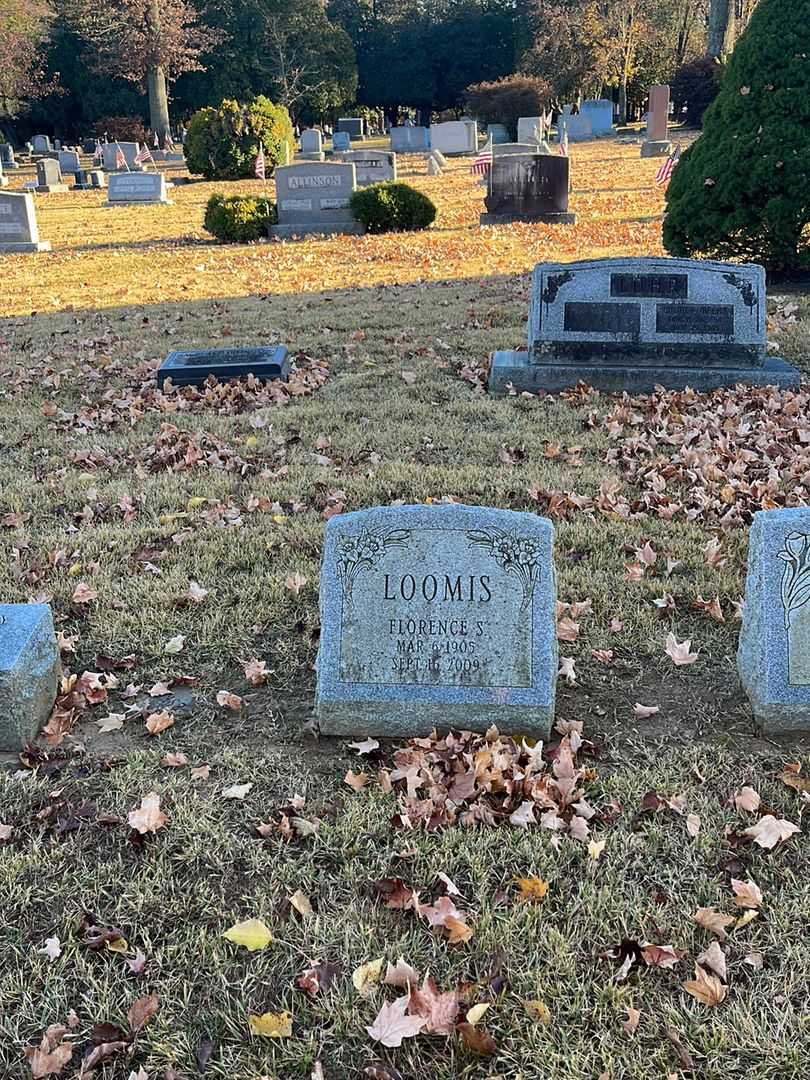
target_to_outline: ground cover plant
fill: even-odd
[[[733,672],[748,525],[756,509],[807,502],[806,393],[756,389],[622,399],[578,390],[560,397],[487,398],[480,387],[488,353],[524,344],[529,272],[536,261],[659,253],[663,197],[651,182],[660,162],[638,160],[638,147],[599,143],[573,149],[575,226],[477,227],[484,194],[463,160],[436,178],[407,163],[403,178],[437,203],[437,222],[426,232],[220,246],[202,228],[205,203],[222,185],[178,185],[173,206],[105,211],[92,191],[39,200],[39,224],[54,253],[4,258],[0,355],[0,589],[5,600],[51,602],[63,651],[65,682],[44,744],[0,769],[0,1062],[4,1076],[122,1077],[431,1078],[801,1078],[807,1057],[808,741],[757,739]],[[406,745],[316,740],[309,730],[318,630],[318,573],[324,523],[333,513],[401,500],[487,504],[548,514],[556,526],[561,668],[557,730],[545,748],[495,735]],[[297,369],[290,383],[158,391],[156,365],[174,347],[288,343]],[[808,303],[799,294],[771,290],[768,336],[781,354],[806,370]],[[260,181],[229,184],[228,194],[264,195]]]

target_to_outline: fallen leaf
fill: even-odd
[[[676,665],[680,666],[694,663],[698,657],[698,653],[691,653],[691,639],[686,639],[682,642],[678,642],[674,634],[671,631],[666,638],[665,651]]]
[[[660,712],[660,706],[647,706],[637,702],[633,706],[634,715],[639,719],[646,719]]]
[[[222,798],[233,800],[244,800],[247,794],[249,793],[253,786],[252,782],[248,782],[243,784],[235,784],[222,789],[221,794]]]
[[[52,962],[61,956],[62,952],[60,939],[56,936],[46,939],[43,947],[37,950],[38,954],[45,955]]]
[[[474,1027],[468,1023],[459,1023],[456,1029],[469,1049],[480,1056],[493,1056],[497,1051],[497,1047],[493,1039],[485,1030]]]
[[[227,708],[233,711],[240,711],[244,703],[242,698],[238,695],[224,689],[217,692],[216,699],[217,704],[221,707]]]
[[[723,914],[711,908],[700,908],[693,917],[693,921],[698,925],[716,935],[721,941],[726,939],[726,934],[725,928],[734,921],[734,917]]]
[[[153,736],[161,733],[174,725],[175,721],[173,714],[167,711],[151,713],[146,719],[145,724],[147,731]]]
[[[732,878],[730,883],[735,894],[735,904],[740,907],[747,908],[757,908],[761,905],[763,897],[758,885],[752,880],[744,881],[738,879]]]
[[[192,780],[208,780],[210,773],[210,764],[203,764],[203,765],[195,767],[190,770],[190,776]]]
[[[697,958],[696,963],[716,974],[721,980],[725,981],[727,972],[726,967],[726,957],[718,941],[714,940]]]
[[[165,767],[180,768],[187,766],[190,763],[188,758],[183,752],[169,752],[161,759],[160,764]]]
[[[299,595],[302,589],[308,582],[308,578],[297,571],[287,576],[285,583],[286,589],[295,595]]]
[[[466,1022],[474,1026],[480,1021],[491,1006],[491,1003],[479,1003],[469,1009],[465,1016]]]
[[[425,1026],[425,1019],[420,1016],[409,1016],[405,1014],[410,1001],[410,995],[406,995],[389,1004],[383,1004],[373,1024],[366,1029],[371,1038],[389,1048],[395,1048],[401,1046],[403,1038],[415,1037]]]
[[[309,898],[299,889],[294,892],[289,898],[290,905],[304,918],[311,916],[314,912]]]
[[[595,861],[599,860],[606,846],[606,840],[596,841],[591,839],[588,844],[588,853],[590,858]]]
[[[39,1048],[27,1047],[24,1052],[32,1073],[32,1080],[40,1080],[45,1077],[55,1075],[61,1075],[65,1067],[71,1060],[73,1053],[72,1044],[60,1041],[68,1030],[62,1025],[51,1025],[42,1037]]]
[[[186,596],[188,599],[195,603],[202,603],[208,594],[208,590],[204,588],[195,581],[191,579]]]
[[[376,740],[372,738],[366,738],[365,740],[358,742],[352,742],[348,744],[350,748],[356,749],[358,753],[362,755],[371,753],[380,748],[380,743]]]
[[[117,714],[111,713],[106,717],[95,721],[99,729],[99,733],[101,734],[122,729],[125,721],[125,714]]]
[[[380,980],[384,958],[381,957],[376,960],[370,961],[356,968],[352,974],[352,982],[356,990],[363,996],[368,996]]]
[[[701,821],[700,817],[696,814],[690,812],[685,819],[686,829],[689,835],[693,838],[697,837],[699,833]]]
[[[763,968],[764,958],[762,953],[758,951],[755,951],[748,954],[744,957],[743,962],[747,964],[755,970],[760,970]]]
[[[223,937],[233,943],[244,947],[250,951],[258,951],[267,947],[273,940],[271,931],[261,919],[252,918],[235,924],[223,933]]]
[[[727,989],[716,976],[707,972],[696,963],[695,968],[695,979],[686,981],[682,985],[684,990],[703,1004],[713,1007],[721,1003],[727,997]]]
[[[749,786],[745,786],[739,792],[735,792],[734,797],[734,803],[737,809],[753,813],[759,808],[761,800],[757,791]]]
[[[251,1033],[265,1037],[274,1038],[286,1038],[292,1036],[292,1017],[287,1011],[279,1013],[267,1012],[261,1015],[249,1015],[249,1026]]]
[[[170,639],[169,640],[164,647],[164,653],[169,654],[177,654],[181,652],[184,647],[186,640],[186,636],[182,634],[178,634]]]
[[[168,818],[160,809],[160,796],[155,792],[151,792],[142,798],[140,807],[128,813],[128,824],[140,834],[155,833],[167,823]]]
[[[664,969],[674,967],[682,958],[684,954],[670,945],[659,945],[651,943],[646,943],[641,946],[641,953],[646,965]]]
[[[255,658],[248,661],[244,664],[244,674],[246,679],[250,685],[255,686],[263,685],[267,680],[270,673],[267,668],[266,662]]]
[[[418,985],[419,979],[419,975],[415,969],[404,960],[401,955],[395,966],[388,963],[385,975],[382,981],[385,985],[389,985],[395,987],[405,989]]]
[[[638,1010],[629,1006],[626,1008],[627,1016],[627,1020],[621,1021],[621,1026],[628,1035],[634,1035],[638,1027],[641,1014],[642,1013]]]
[[[551,1014],[549,1008],[543,1000],[537,999],[523,1000],[523,1004],[533,1019],[547,1027],[551,1022]]]
[[[426,975],[420,988],[411,988],[408,1000],[408,1015],[421,1017],[424,1021],[424,1034],[449,1035],[453,1032],[459,1009],[459,996],[457,991],[439,992],[435,982],[430,976]]]
[[[743,835],[751,836],[757,845],[768,850],[772,849],[778,844],[788,839],[800,830],[798,826],[785,819],[776,819],[773,815],[767,814],[762,817],[753,825],[743,831]]]
[[[127,1017],[132,1033],[136,1034],[141,1031],[156,1013],[158,1006],[158,996],[154,993],[138,999],[131,1005],[127,1013]]]
[[[531,877],[529,878],[517,878],[515,879],[520,891],[517,898],[519,902],[524,903],[532,902],[536,903],[544,899],[549,889],[549,883],[537,877]]]
[[[349,768],[344,778],[344,782],[354,790],[357,791],[361,790],[368,782],[368,774],[364,773],[355,773]]]

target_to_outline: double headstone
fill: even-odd
[[[799,372],[781,359],[766,356],[765,272],[761,266],[651,257],[610,259],[564,264],[540,264],[534,270],[528,328],[528,351],[495,352],[490,370],[489,389],[496,394],[516,390],[557,392],[583,382],[609,392],[648,393],[656,388],[708,390],[743,383],[791,387],[799,385]]]
[[[737,659],[740,678],[751,703],[755,718],[765,731],[775,733],[810,729],[810,561],[810,508],[756,512],[749,535],[748,564],[743,620]]]
[[[360,235],[364,230],[353,216],[349,207],[349,200],[356,187],[355,166],[351,163],[331,161],[323,163],[307,162],[277,168],[275,172],[278,224],[271,227],[271,235],[283,238],[313,234],[351,233]]]
[[[117,160],[117,151],[119,148],[127,165],[120,165],[120,171],[137,170],[141,167],[135,160],[139,152],[140,146],[138,142],[120,142],[103,144],[103,167],[106,172],[119,172],[119,164]]]
[[[108,206],[132,204],[169,204],[165,176],[161,173],[144,172],[130,173],[111,173],[108,183]]]
[[[83,170],[81,169],[75,174],[76,178],[74,186],[74,190],[106,189],[107,185],[106,174],[100,169]]]
[[[29,192],[10,192],[0,191],[0,253],[10,252],[31,253],[51,250],[50,242],[40,241],[33,197]]]
[[[362,187],[377,183],[396,181],[397,176],[396,156],[393,152],[369,149],[343,152],[339,157],[341,161],[353,163],[355,167],[357,187]]]
[[[305,129],[301,134],[300,139],[300,157],[306,160],[323,161],[324,157],[322,134],[319,129]]]
[[[597,137],[613,134],[613,104],[611,100],[605,99],[598,99],[594,100],[584,100],[580,106],[580,115],[585,117],[589,120],[593,136]]]
[[[321,636],[317,665],[317,713],[322,733],[405,737],[428,734],[434,726],[484,731],[494,723],[503,731],[546,738],[553,722],[557,661],[555,622],[556,601],[552,523],[533,514],[459,505],[378,508],[332,517],[327,525],[320,581]]]
[[[641,158],[668,155],[672,149],[668,136],[670,90],[668,85],[655,85],[650,87],[645,141],[641,145]]]
[[[59,193],[67,191],[67,187],[63,182],[61,170],[57,160],[50,158],[42,158],[37,161],[37,182],[35,190],[38,194]]]
[[[428,128],[422,126],[404,125],[391,128],[389,133],[391,150],[396,153],[421,152],[429,148],[430,142]]]
[[[351,140],[363,140],[365,133],[365,119],[356,117],[354,118],[341,118],[337,120],[336,132],[342,132],[348,134]]]
[[[61,671],[59,654],[50,607],[42,604],[0,605],[0,752],[16,752],[35,738],[49,717],[55,701]]]
[[[569,174],[570,159],[567,155],[529,154],[510,154],[494,156],[489,174],[488,191],[485,200],[486,212],[480,216],[480,224],[498,224],[519,221],[570,224],[576,222],[576,216],[568,211]]]
[[[437,149],[447,155],[469,155],[477,153],[478,143],[477,125],[474,121],[460,120],[433,124],[430,128],[430,145],[432,149]]]

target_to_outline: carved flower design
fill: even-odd
[[[538,541],[529,537],[519,537],[494,528],[468,532],[468,538],[474,545],[488,548],[491,556],[509,573],[516,575],[520,581],[523,594],[521,610],[525,610],[532,601],[534,590],[540,576],[539,560],[542,550]]]
[[[785,563],[781,585],[781,593],[785,614],[785,628],[789,630],[791,623],[791,612],[805,605],[810,597],[810,536],[793,532],[786,537],[784,549],[777,553],[777,557]]]

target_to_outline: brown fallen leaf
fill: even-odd
[[[426,975],[420,988],[411,988],[408,1007],[408,1014],[420,1017],[424,1020],[424,1034],[448,1035],[453,1032],[459,1009],[459,994],[454,990],[440,993],[436,984],[432,977]]]
[[[237,712],[242,709],[244,702],[240,696],[224,689],[217,692],[216,701],[219,706]]]
[[[682,984],[684,990],[696,999],[707,1006],[714,1007],[724,1001],[727,995],[727,990],[716,975],[706,972],[700,965],[695,964],[695,976],[693,980],[688,980]]]
[[[456,1029],[467,1047],[479,1056],[492,1056],[497,1053],[497,1047],[491,1036],[483,1028],[477,1028],[467,1022],[463,1022],[458,1024]]]
[[[344,778],[344,782],[354,790],[357,791],[361,790],[367,783],[369,778],[367,773],[355,773],[349,768]]]
[[[734,797],[734,804],[737,809],[753,813],[759,808],[761,800],[757,791],[749,786],[744,786],[739,792],[735,792]]]
[[[128,813],[128,824],[140,834],[155,833],[167,823],[168,818],[160,809],[160,797],[156,792],[152,792],[142,798],[140,807]]]
[[[725,929],[729,925],[734,921],[734,917],[723,914],[711,908],[700,908],[693,917],[693,921],[698,925],[717,935],[721,941],[725,939],[727,935]]]
[[[48,1027],[42,1037],[39,1047],[27,1047],[24,1052],[32,1073],[32,1080],[40,1080],[45,1077],[55,1075],[61,1075],[65,1067],[71,1059],[73,1054],[73,1045],[62,1041],[68,1030],[63,1024],[53,1024]]]
[[[628,1035],[634,1035],[638,1027],[641,1015],[641,1011],[629,1006],[626,1008],[627,1016],[626,1020],[621,1021],[621,1026]]]
[[[641,946],[641,954],[644,960],[647,965],[666,969],[674,966],[679,963],[683,956],[682,952],[676,949],[671,945],[659,945],[651,943],[646,943]]]
[[[308,582],[308,578],[297,571],[287,576],[285,583],[286,589],[295,595],[299,595],[302,589]]]
[[[743,881],[738,879],[732,878],[730,883],[735,894],[735,904],[740,907],[747,908],[758,908],[762,903],[762,894],[757,884],[753,880]]]
[[[418,985],[419,981],[419,973],[400,956],[396,965],[387,964],[386,974],[382,980],[384,984],[399,988],[406,989]]]
[[[135,1000],[127,1012],[127,1018],[133,1035],[141,1031],[156,1013],[158,1006],[158,996],[153,993]]]
[[[150,735],[157,735],[174,725],[175,721],[173,714],[167,711],[151,713],[146,719],[145,724],[146,728]]]
[[[697,958],[696,963],[717,975],[721,980],[726,981],[727,970],[726,967],[726,957],[718,941],[714,940]]]
[[[525,903],[536,903],[542,901],[548,893],[549,883],[537,877],[522,878],[520,877],[515,879],[519,889],[518,902]]]
[[[263,685],[267,680],[270,674],[266,662],[254,658],[244,663],[244,674],[246,679],[250,685],[255,686]]]
[[[679,666],[693,664],[697,659],[699,654],[691,652],[691,640],[687,639],[679,643],[675,635],[671,631],[667,637],[665,645],[665,651],[672,660],[675,665]]]

